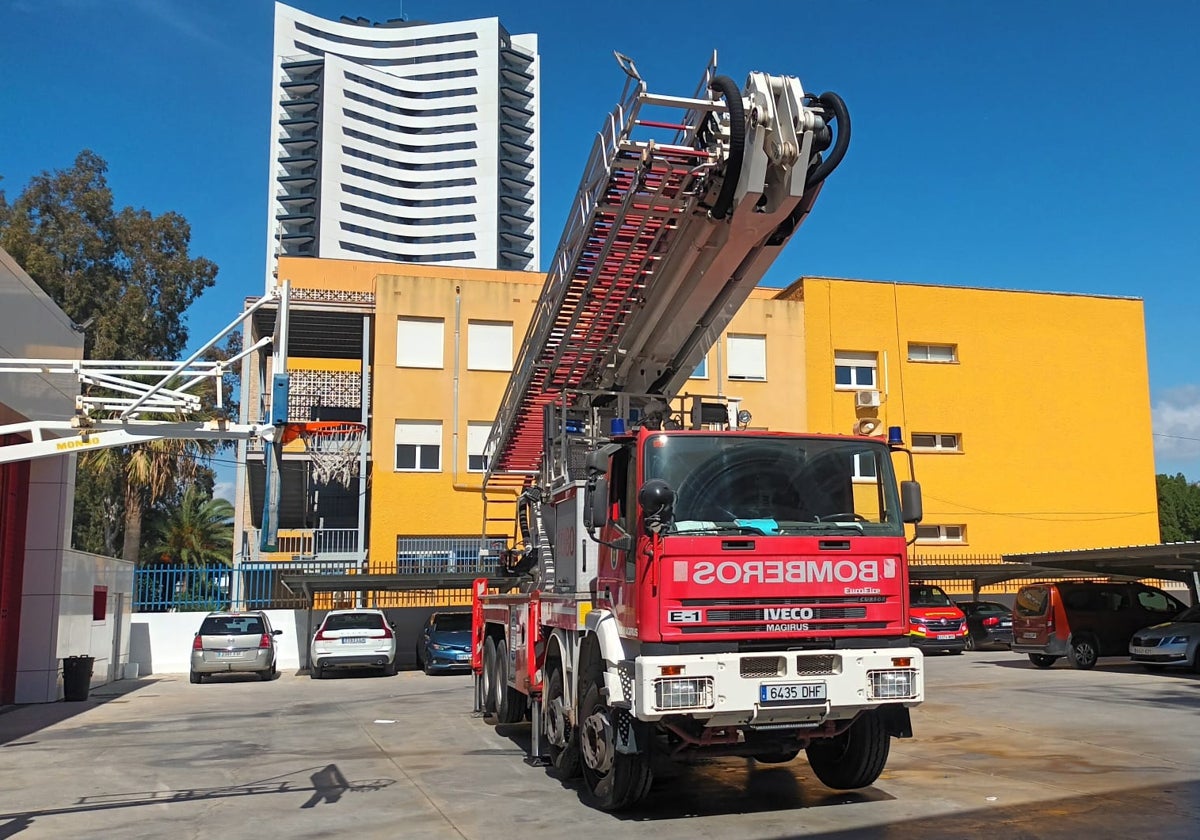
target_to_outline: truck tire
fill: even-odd
[[[836,737],[813,742],[806,751],[810,765],[820,781],[830,788],[843,790],[856,789],[868,786],[875,782],[884,769],[890,750],[890,737],[883,721],[875,711],[866,711],[860,715],[846,731]]]
[[[1027,655],[1034,666],[1041,669],[1047,669],[1053,666],[1059,657],[1042,654],[1031,653]]]
[[[578,737],[581,755],[581,769],[584,782],[583,797],[586,803],[601,810],[612,812],[624,810],[636,805],[648,794],[653,779],[648,755],[616,752],[612,721],[613,711],[606,703],[600,692],[602,676],[597,665],[593,667],[580,684],[579,727]]]
[[[527,699],[525,695],[508,685],[508,669],[509,665],[508,650],[506,642],[501,640],[496,647],[496,669],[495,687],[497,700],[496,705],[496,713],[498,723],[508,724],[517,723],[524,719],[527,703]]]
[[[488,636],[485,640],[483,649],[481,675],[483,712],[488,715],[494,714],[496,710],[495,674],[496,658],[496,645],[494,637]]]
[[[576,728],[570,725],[565,712],[571,705],[565,694],[565,681],[561,667],[555,663],[551,669],[546,684],[542,707],[543,720],[542,731],[549,736],[558,726],[563,729],[561,738],[565,743],[560,747],[547,738],[547,755],[556,777],[566,780],[578,777],[580,773],[580,755]]]

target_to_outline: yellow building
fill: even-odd
[[[785,290],[757,288],[689,381],[688,392],[736,398],[753,414],[752,428],[884,435],[894,425],[912,450],[925,501],[925,519],[916,534],[915,558],[998,558],[1001,554],[1156,542],[1158,529],[1142,302],[1134,299],[804,277]],[[278,274],[292,285],[289,420],[356,419],[368,424],[366,470],[357,488],[314,492],[305,486],[303,449],[287,454],[280,511],[281,555],[260,558],[253,547],[262,499],[262,454],[247,449],[238,524],[248,533],[243,560],[336,558],[370,573],[473,571],[494,563],[494,545],[481,541],[483,446],[544,281],[541,274],[283,257]],[[242,404],[254,413],[262,384],[244,384]],[[283,535],[300,535],[299,550],[289,553]]]

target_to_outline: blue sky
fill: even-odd
[[[511,33],[538,33],[542,63],[543,262],[549,262],[596,129],[619,95],[623,77],[611,56],[614,49],[631,56],[655,92],[690,95],[713,48],[722,71],[740,81],[751,69],[798,76],[810,91],[834,90],[846,98],[853,120],[853,146],[813,213],[765,281],[780,286],[803,274],[1141,297],[1145,305],[1157,470],[1200,480],[1200,374],[1192,341],[1200,313],[1200,64],[1195,55],[1200,5],[1192,2],[966,2],[946,0],[902,4],[863,0],[669,4],[422,0],[296,0],[292,5],[325,17],[356,16],[437,21],[497,16]],[[194,251],[220,265],[219,281],[189,312],[193,340],[203,341],[237,315],[246,296],[260,293],[264,274],[273,3],[264,0],[0,0],[0,186],[12,196],[38,171],[68,166],[83,147],[106,158],[117,203],[181,212],[192,222]],[[1079,413],[1094,423],[1114,408],[1098,393]]]

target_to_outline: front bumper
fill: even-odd
[[[922,635],[910,634],[909,639],[910,643],[921,650],[938,651],[961,651],[965,649],[966,639],[965,634],[955,636],[951,638],[939,638]]]
[[[676,714],[700,720],[707,726],[768,726],[784,724],[815,726],[827,721],[851,719],[864,710],[891,703],[913,706],[924,700],[923,659],[921,652],[913,648],[793,651],[637,657],[632,663],[624,662],[616,675],[610,672],[606,675],[610,698],[624,698],[637,720],[656,721]],[[764,686],[793,686],[794,701],[764,702]]]
[[[236,650],[211,650],[193,651],[191,655],[191,670],[198,674],[210,674],[236,672],[259,672],[270,668],[273,660],[273,653],[268,647]]]
[[[424,652],[424,660],[429,670],[469,670],[471,666],[470,651],[442,650],[436,650],[427,647]]]

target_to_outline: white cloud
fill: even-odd
[[[1155,456],[1158,472],[1170,474],[1181,472],[1194,479],[1200,476],[1200,385],[1185,385],[1165,390],[1152,405]]]
[[[231,480],[229,481],[217,481],[214,486],[213,498],[223,498],[233,503],[235,499],[235,482]]]

